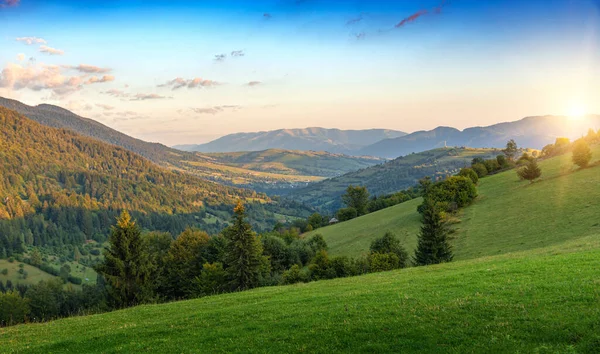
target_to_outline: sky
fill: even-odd
[[[0,0],[0,96],[16,99],[30,105],[45,103],[61,106],[136,137],[169,145],[201,143],[229,133],[292,128],[318,127],[348,129],[388,128],[411,132],[449,125],[460,129],[516,120],[532,115],[600,113],[600,0],[430,0],[272,0],[268,1],[214,0],[183,1],[129,0],[82,1],[78,0]]]

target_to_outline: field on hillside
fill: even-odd
[[[0,259],[0,280],[5,284],[9,279],[13,285],[19,284],[23,284],[28,285],[36,284],[41,281],[50,280],[55,278],[54,276],[39,269],[30,265],[20,262],[16,260],[12,263],[5,259]],[[19,265],[23,263],[23,270],[27,272],[27,276],[24,280],[23,277],[19,272],[20,268]],[[1,271],[5,269],[9,270],[8,271],[7,275],[2,274]]]
[[[537,250],[438,265],[281,287],[273,287],[168,304],[143,306],[101,315],[65,319],[43,324],[23,325],[0,329],[0,344],[6,353],[89,352],[177,352],[181,353],[214,352],[311,352],[320,353],[343,352],[496,352],[549,353],[566,352],[597,353],[600,349],[600,281],[597,270],[597,262],[600,256],[600,234]]]
[[[600,232],[600,187],[600,166],[579,170],[573,166],[570,153],[540,162],[542,179],[532,184],[519,180],[514,170],[480,179],[479,196],[474,204],[464,209],[459,217],[461,221],[455,227],[456,233],[452,235],[456,259],[466,259],[540,247],[562,242],[566,240]],[[411,254],[414,248],[420,224],[420,219],[416,209],[420,201],[414,200],[348,221],[316,230],[305,235],[322,234],[330,247],[330,255],[358,256],[367,253],[372,240],[383,235],[388,230],[398,235]],[[600,160],[600,146],[594,146],[593,162]]]

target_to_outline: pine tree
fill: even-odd
[[[433,201],[426,198],[424,202],[424,208],[422,208],[422,222],[421,231],[418,238],[418,245],[414,257],[414,263],[419,266],[449,262],[454,258],[448,240],[448,228],[444,219],[443,208],[438,205]]]
[[[523,179],[528,180],[532,183],[533,183],[533,181],[541,176],[542,172],[538,165],[536,160],[532,158],[532,160],[528,162],[525,166],[517,170],[517,173],[519,177]]]
[[[239,201],[234,209],[233,224],[222,232],[227,240],[226,254],[225,256],[228,274],[231,282],[231,286],[233,290],[243,290],[253,288],[258,285],[262,263],[262,255],[263,251],[261,242],[252,230],[251,225],[245,221],[246,216],[243,204]]]
[[[142,243],[141,231],[132,219],[127,211],[123,211],[112,231],[108,241],[110,246],[103,251],[104,260],[96,267],[96,271],[105,278],[108,293],[115,306],[120,307],[132,306],[152,300],[152,292],[151,279],[152,269]]]

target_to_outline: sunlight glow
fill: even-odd
[[[572,103],[567,112],[568,115],[571,120],[579,120],[583,119],[587,112],[586,106],[580,103]]]

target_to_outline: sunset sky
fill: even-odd
[[[366,0],[178,1],[118,1],[0,0],[0,95],[32,105],[47,103],[58,105],[142,139],[169,144],[200,143],[227,133],[316,126],[343,129],[388,128],[411,132],[443,125],[460,128],[516,120],[526,116],[579,112],[600,113],[600,0],[391,1]]]

